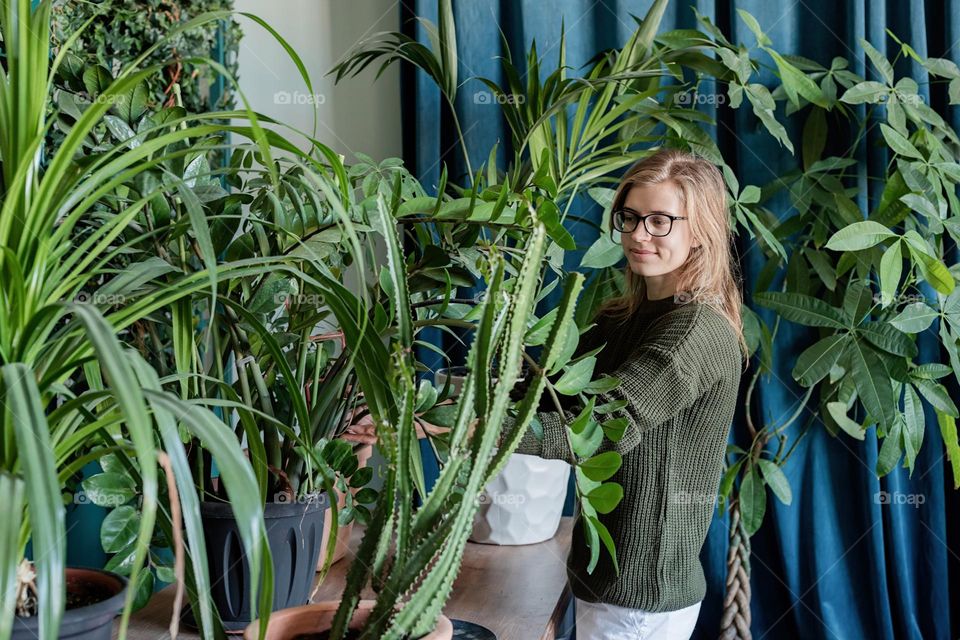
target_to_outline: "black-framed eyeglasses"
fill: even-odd
[[[686,220],[686,216],[675,216],[658,212],[642,216],[629,209],[621,209],[613,212],[612,217],[612,225],[614,230],[624,233],[632,233],[642,220],[646,230],[651,236],[660,237],[667,235],[671,232],[674,220]]]

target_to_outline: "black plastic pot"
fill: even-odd
[[[110,640],[112,635],[113,620],[122,609],[126,595],[127,579],[107,571],[84,568],[66,568],[66,587],[68,595],[89,592],[92,590],[103,595],[103,599],[93,604],[65,610],[59,630],[59,640]],[[39,619],[35,617],[25,618],[15,617],[12,640],[35,640],[39,635]]]
[[[322,538],[324,513],[330,502],[325,493],[305,501],[286,503],[270,503],[265,506],[265,524],[273,562],[274,584],[273,611],[306,604],[310,595]],[[229,503],[201,503],[201,518],[203,523],[210,579],[212,584],[211,597],[226,631],[241,631],[254,617],[250,599],[249,567],[244,553],[241,539]],[[188,617],[187,622],[195,625],[195,621]]]

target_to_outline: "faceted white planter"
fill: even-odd
[[[507,461],[500,473],[488,483],[480,499],[481,503],[474,520],[470,541],[484,543],[506,545],[518,545],[538,543],[552,538],[558,529],[566,496],[570,467],[565,461],[547,460],[536,456],[514,453]]]
[[[480,505],[474,520],[470,541],[481,543],[505,545],[519,545],[539,543],[552,538],[558,529],[567,491],[570,467],[565,461],[547,460],[536,456],[514,453],[507,461],[500,473],[489,482],[480,498]],[[462,367],[454,367],[451,377],[451,387],[455,394],[459,393],[463,378]],[[435,375],[435,385],[442,388],[448,375],[449,369],[439,369]]]

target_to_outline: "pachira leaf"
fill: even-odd
[[[960,489],[960,441],[958,441],[958,432],[955,417],[937,410],[937,418],[945,448],[947,457],[951,464],[954,480],[954,489]]]
[[[898,236],[894,232],[878,222],[866,220],[849,225],[833,234],[825,245],[827,249],[839,251],[855,251],[870,248],[886,240]]]
[[[844,334],[836,334],[823,339],[806,349],[798,358],[792,373],[793,377],[804,387],[810,387],[824,378],[840,358],[843,353],[848,337]]]
[[[781,467],[773,461],[764,459],[760,459],[757,463],[766,483],[777,497],[782,503],[789,506],[792,501],[792,493],[789,482]]]
[[[756,466],[750,466],[745,474],[741,483],[739,495],[739,505],[741,516],[746,532],[751,536],[759,530],[766,510],[766,490]]]
[[[898,415],[884,437],[881,446],[876,465],[876,472],[878,476],[883,476],[891,472],[897,465],[903,454],[903,443],[902,439],[903,419]]]
[[[755,293],[754,299],[759,305],[772,309],[789,321],[809,326],[819,326],[840,329],[846,328],[846,319],[841,311],[818,298],[804,294],[789,292],[768,292]]]
[[[849,356],[852,368],[852,373],[858,395],[870,415],[881,422],[886,429],[890,428],[895,418],[895,408],[890,376],[883,361],[872,348],[858,340],[850,340],[848,344],[847,352]]]
[[[881,302],[883,306],[889,305],[892,301],[899,284],[902,273],[903,260],[902,247],[902,241],[898,240],[885,250],[881,259],[880,270],[881,294]]]
[[[829,402],[826,406],[830,416],[842,430],[852,437],[861,441],[865,439],[865,429],[858,423],[850,419],[847,414],[847,405],[843,402]]]

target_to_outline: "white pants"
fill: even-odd
[[[603,603],[594,603],[575,598],[576,636],[577,640],[688,640],[693,632],[699,613],[701,602],[679,610],[666,612],[650,612]]]

